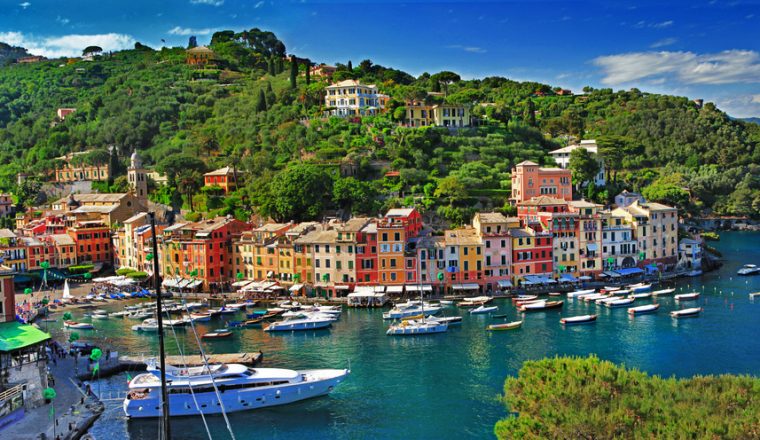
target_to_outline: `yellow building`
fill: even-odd
[[[612,213],[613,216],[621,216],[634,225],[637,239],[639,252],[643,253],[645,262],[660,262],[666,264],[676,264],[678,257],[678,215],[677,208],[671,207],[657,203],[642,203],[635,200],[630,206],[615,209]]]
[[[408,125],[412,127],[429,126],[452,127],[469,127],[471,123],[470,109],[462,105],[454,104],[427,104],[423,102],[411,101],[406,103],[406,120]]]
[[[603,268],[602,255],[602,217],[603,205],[593,203],[582,200],[568,202],[570,210],[577,213],[579,217],[578,239],[581,276],[594,276],[602,272]]]
[[[66,183],[80,181],[107,181],[110,176],[110,169],[108,163],[96,164],[87,164],[73,160],[76,156],[81,156],[89,152],[76,152],[57,158],[58,160],[62,161],[62,166],[55,169],[52,181],[60,183]]]
[[[376,85],[364,85],[355,80],[349,79],[327,86],[325,89],[326,94],[324,104],[328,108],[331,115],[338,116],[351,116],[374,115],[384,111],[389,99],[388,95],[380,94]]]
[[[483,244],[477,229],[470,227],[444,231],[444,236],[446,249],[444,253],[447,269],[447,281],[451,283],[454,291],[479,290],[484,281],[483,270]]]

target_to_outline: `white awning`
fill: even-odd
[[[204,282],[201,280],[194,280],[187,284],[186,288],[195,288],[202,284]]]
[[[432,285],[426,284],[422,285],[406,285],[405,287],[407,291],[410,291],[415,292],[420,291],[431,292],[433,289]]]
[[[240,280],[242,281],[237,281],[232,283],[231,286],[234,287],[241,287],[251,283],[253,281],[249,280]]]
[[[394,285],[390,286],[386,286],[386,292],[389,293],[402,293],[404,288],[404,286],[402,285]]]
[[[333,289],[338,290],[349,290],[350,288],[350,286],[346,285],[337,285],[333,287],[335,288]]]
[[[289,291],[294,292],[295,292],[303,288],[303,284],[295,284],[289,288]]]
[[[386,286],[382,285],[376,285],[378,286],[374,286],[374,291],[377,292],[385,292]]]
[[[474,283],[466,283],[462,284],[455,284],[452,286],[453,290],[478,290],[480,286],[478,284]]]
[[[512,284],[510,280],[498,280],[497,283],[500,288],[508,288],[512,287]]]

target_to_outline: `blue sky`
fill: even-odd
[[[154,47],[165,45],[186,45],[189,35],[196,35],[200,43],[207,42],[214,31],[226,29],[240,30],[257,27],[275,32],[286,44],[288,52],[330,64],[351,60],[356,64],[364,58],[413,73],[454,70],[466,78],[498,75],[520,80],[534,80],[578,90],[585,85],[623,89],[634,87],[647,91],[674,94],[712,101],[735,117],[760,116],[760,1],[718,1],[714,0],[621,2],[617,1],[433,1],[249,0],[132,0],[128,1],[52,0],[0,0],[0,41],[20,45],[47,56],[74,55],[87,45],[96,44],[110,51],[132,46],[136,40]]]

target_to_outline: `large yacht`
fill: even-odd
[[[251,368],[238,364],[218,364],[214,365],[185,368],[166,366],[166,380],[171,416],[186,416],[202,414],[217,414],[223,412],[235,412],[291,403],[328,394],[347,377],[350,371],[346,369],[293,370],[269,368]],[[159,417],[161,388],[160,371],[153,360],[148,363],[148,372],[134,377],[128,384],[129,391],[123,403],[123,408],[128,418]]]

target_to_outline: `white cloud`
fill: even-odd
[[[12,45],[25,47],[30,53],[51,58],[70,56],[81,56],[82,51],[85,47],[93,45],[99,46],[105,51],[121,50],[133,47],[136,39],[129,35],[113,33],[88,35],[74,34],[51,37],[45,36],[26,35],[20,32],[0,32],[0,40]]]
[[[754,51],[733,49],[711,54],[698,54],[691,52],[675,52],[669,51],[628,53],[597,57],[592,63],[601,68],[604,74],[603,83],[609,85],[619,85],[649,78],[663,78],[683,84],[721,84],[744,83],[760,83],[760,54]]]
[[[215,6],[220,6],[224,4],[224,0],[190,0],[191,5],[192,4],[199,4]]]
[[[678,40],[675,38],[665,38],[655,42],[650,45],[650,48],[658,48],[667,46],[675,44]]]
[[[254,6],[255,9],[257,9],[264,5],[266,3],[263,0],[262,1],[258,1]]]
[[[31,5],[31,3],[27,1],[23,2],[18,5],[23,9],[26,9],[30,7]]]
[[[446,46],[446,48],[453,49],[459,49],[467,52],[474,53],[485,53],[488,51],[485,49],[480,47],[474,46],[466,46],[460,45],[456,44],[458,45],[452,45]]]
[[[754,94],[756,95],[751,95],[751,102],[753,103],[760,104],[760,94]]]
[[[642,20],[632,25],[635,28],[647,28],[662,29],[670,27],[674,24],[674,20],[668,20],[660,22],[650,22]]]
[[[186,36],[193,35],[206,35],[210,34],[213,30],[209,28],[196,29],[192,28],[184,28],[177,26],[169,30],[167,34],[176,35]]]
[[[70,19],[64,17],[58,16],[56,18],[56,22],[57,22],[63,25],[68,25],[66,24],[70,23]]]

